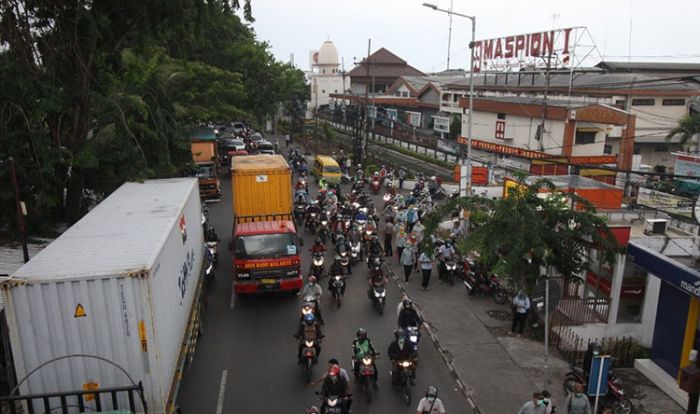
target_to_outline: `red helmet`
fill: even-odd
[[[317,280],[316,276],[312,275],[311,275],[308,277],[308,281],[311,282],[316,282]]]
[[[329,373],[330,376],[336,376],[338,375],[340,371],[338,366],[334,365],[332,365],[329,369],[328,373]]]

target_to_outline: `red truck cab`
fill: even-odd
[[[300,255],[299,240],[293,220],[271,220],[234,223],[232,243],[233,253],[233,269],[234,289],[235,293],[252,293],[264,291],[297,291],[303,287]]]

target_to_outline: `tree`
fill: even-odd
[[[700,143],[696,142],[692,142],[693,136],[700,134],[700,113],[694,113],[686,116],[680,120],[678,126],[670,131],[666,136],[666,140],[669,141],[677,135],[680,135],[680,144],[687,152],[694,144],[696,148],[696,152],[700,150]]]
[[[461,116],[452,116],[451,119],[450,123],[450,127],[449,138],[452,140],[456,140],[461,134]]]
[[[433,234],[441,220],[457,208],[466,208],[470,213],[471,228],[468,235],[458,240],[457,247],[460,252],[476,251],[480,253],[480,260],[495,273],[530,292],[541,278],[542,268],[551,268],[565,278],[576,278],[588,268],[590,249],[602,250],[604,262],[615,263],[615,253],[619,248],[604,219],[596,215],[593,206],[585,200],[575,195],[558,192],[550,181],[542,179],[529,186],[520,177],[517,188],[511,189],[507,197],[497,200],[480,197],[462,198],[446,203],[425,219],[426,234]],[[430,241],[425,241],[423,248],[431,250]],[[550,194],[547,198],[540,197],[543,191]],[[572,209],[571,198],[576,208]]]

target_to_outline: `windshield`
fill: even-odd
[[[323,172],[334,173],[340,173],[340,170],[338,166],[324,166],[323,168]]]
[[[289,232],[284,234],[272,234],[254,235],[239,237],[235,240],[235,254],[237,259],[262,258],[276,258],[298,254],[294,235]]]
[[[215,178],[214,169],[210,166],[198,166],[196,176],[199,178]]]

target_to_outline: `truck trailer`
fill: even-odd
[[[9,338],[20,396],[11,398],[11,406],[24,405],[31,412],[47,412],[60,407],[64,413],[127,409],[133,412],[170,413],[174,411],[175,394],[185,366],[191,358],[197,338],[204,257],[204,240],[197,178],[175,178],[124,184],[11,276],[1,282]],[[48,394],[48,399],[34,397]]]

